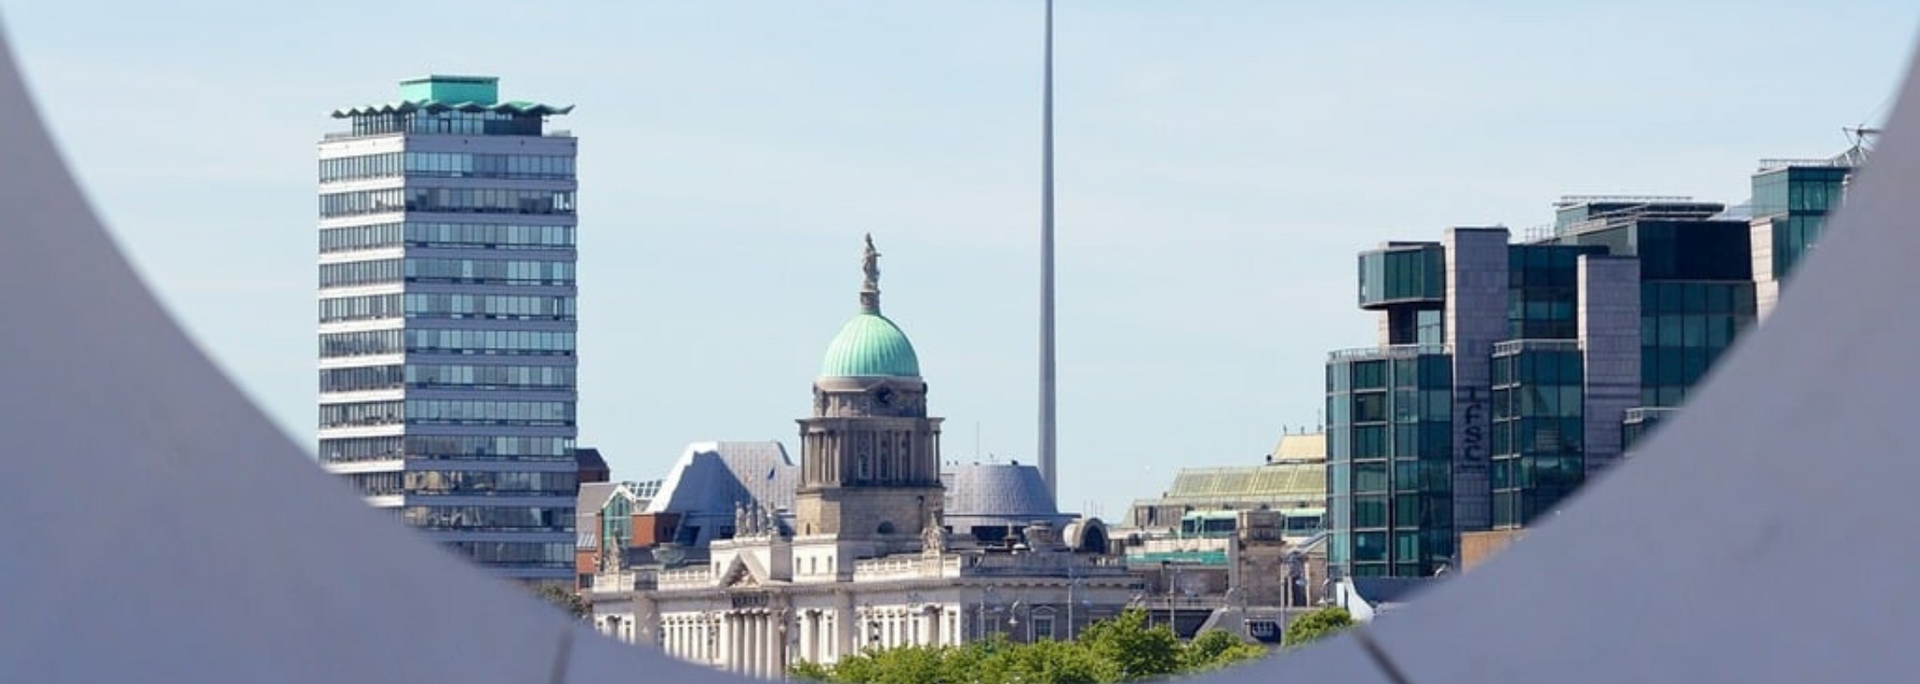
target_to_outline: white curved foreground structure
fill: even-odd
[[[736,678],[603,639],[377,516],[340,483],[323,474],[190,344],[121,258],[65,169],[34,112],[10,55],[0,54],[0,287],[16,295],[0,299],[0,373],[11,385],[0,404],[9,470],[0,490],[0,682],[725,682]],[[1920,321],[1901,306],[1920,288],[1920,235],[1910,199],[1920,192],[1920,90],[1908,83],[1886,139],[1814,262],[1801,272],[1782,309],[1726,363],[1706,391],[1629,466],[1620,469],[1498,562],[1439,588],[1373,629],[1373,653],[1356,636],[1200,681],[1387,682],[1386,660],[1415,682],[1715,682],[1902,681],[1920,669],[1909,623],[1920,610],[1920,534],[1913,531],[1920,467],[1912,424]]]

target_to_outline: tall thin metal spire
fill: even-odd
[[[1053,0],[1045,0],[1045,32],[1043,100],[1041,259],[1039,430],[1038,460],[1041,474],[1053,499],[1058,502],[1055,363],[1054,278],[1053,232],[1054,226],[1053,133]]]

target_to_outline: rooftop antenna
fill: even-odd
[[[1038,453],[1039,469],[1050,495],[1057,500],[1056,417],[1053,242],[1054,216],[1053,145],[1053,0],[1045,0],[1042,155],[1041,273],[1039,391],[1039,440]]]

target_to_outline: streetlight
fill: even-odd
[[[1022,603],[1022,600],[1017,600],[1010,605],[1008,610],[1009,618],[1007,622],[1009,638],[1015,638],[1017,633],[1017,628],[1019,624],[1018,615],[1018,610]]]
[[[988,599],[997,592],[994,586],[986,585],[982,590],[979,603],[976,623],[977,639],[982,641],[986,640],[988,625],[986,618]]]
[[[1074,641],[1074,626],[1075,590],[1083,581],[1075,575],[1074,568],[1069,567],[1069,576],[1070,580],[1067,586],[1067,641]]]

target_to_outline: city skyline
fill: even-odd
[[[979,423],[984,451],[1024,460],[1032,443],[1031,282],[1039,3],[988,4],[960,28],[996,38],[1007,53],[968,64],[940,63],[934,48],[908,54],[982,82],[992,107],[935,114],[951,95],[886,67],[804,71],[835,95],[861,94],[868,109],[834,110],[818,148],[801,141],[817,113],[803,109],[782,127],[768,109],[726,110],[696,96],[687,109],[720,120],[689,142],[625,118],[635,110],[595,99],[594,78],[543,65],[436,64],[429,46],[348,60],[322,82],[248,83],[277,95],[312,90],[320,108],[296,97],[234,120],[229,130],[273,162],[213,155],[206,166],[133,172],[132,155],[182,155],[170,140],[129,141],[132,127],[93,98],[152,95],[177,85],[186,99],[242,84],[150,77],[193,55],[153,42],[83,55],[90,43],[52,25],[64,10],[1,4],[20,35],[20,56],[101,211],[176,315],[300,444],[312,443],[310,318],[260,313],[311,302],[310,259],[311,159],[285,160],[326,126],[323,110],[344,100],[383,100],[381,84],[431,71],[497,73],[533,98],[562,93],[583,104],[572,126],[595,147],[599,168],[696,163],[687,178],[647,177],[636,194],[664,205],[622,204],[632,181],[588,167],[583,223],[582,309],[582,349],[582,444],[603,448],[621,479],[655,478],[688,441],[773,438],[794,445],[788,420],[807,399],[796,387],[833,331],[816,327],[842,310],[847,237],[872,230],[889,248],[893,310],[916,335],[953,423],[946,459],[970,460]],[[1351,311],[1351,253],[1398,233],[1426,234],[1450,224],[1504,221],[1517,228],[1546,221],[1549,201],[1563,192],[1676,192],[1734,203],[1754,159],[1829,154],[1845,146],[1837,128],[1877,115],[1907,38],[1911,9],[1876,26],[1756,11],[1744,17],[1759,26],[1846,30],[1850,45],[1809,37],[1832,52],[1877,50],[1884,58],[1797,55],[1821,83],[1774,69],[1764,98],[1741,85],[1705,104],[1679,105],[1684,76],[1647,76],[1675,105],[1670,112],[1607,109],[1576,119],[1592,137],[1488,168],[1471,145],[1516,122],[1421,119],[1462,127],[1457,149],[1414,146],[1402,166],[1386,167],[1378,153],[1407,139],[1368,129],[1396,94],[1372,91],[1351,114],[1354,133],[1332,129],[1343,117],[1295,125],[1344,144],[1303,154],[1262,155],[1303,142],[1232,138],[1258,129],[1251,115],[1165,119],[1181,96],[1225,97],[1259,79],[1220,83],[1173,38],[1147,44],[1169,67],[1129,61],[1110,30],[1204,20],[1060,4],[1062,508],[1080,508],[1099,491],[1107,518],[1118,518],[1126,499],[1159,487],[1177,464],[1253,462],[1287,426],[1313,422],[1323,352],[1368,341],[1372,322]],[[1368,169],[1389,177],[1364,194],[1329,192],[1309,176],[1265,183],[1238,174],[1294,163],[1351,183]],[[221,239],[257,261],[209,270],[193,252],[160,242],[202,243]],[[1230,36],[1205,56],[1250,52],[1251,30],[1220,18],[1260,11],[1229,5],[1206,18]],[[1724,46],[1713,24],[1689,8],[1661,36]],[[166,57],[142,69],[87,76],[86,59],[125,59],[144,47]],[[905,204],[820,206],[804,196],[863,189],[878,197],[906,195]],[[863,12],[876,25],[963,17],[943,5],[910,14],[896,7]],[[212,217],[184,188],[230,186],[235,217]],[[1506,75],[1541,88],[1547,66],[1505,66]],[[1793,116],[1740,105],[1743,97],[1795,102]],[[1717,124],[1678,139],[1645,131],[1688,127],[1694,117]],[[664,81],[684,94],[719,96],[682,75]],[[1449,98],[1414,87],[1406,104],[1444,106]],[[1411,190],[1436,180],[1459,196],[1440,199]],[[651,8],[670,19],[698,23],[700,10]],[[1111,428],[1138,422],[1168,428],[1151,436]],[[739,148],[718,150],[733,125],[748,134]],[[1224,130],[1208,137],[1172,124],[1205,122]],[[984,146],[951,171],[944,155]],[[1093,68],[1096,58],[1123,62],[1126,74]],[[952,187],[930,188],[886,177],[901,174]],[[683,265],[712,264],[737,270],[712,275]],[[1548,22],[1531,15],[1514,18],[1521,31]],[[1816,68],[1825,58],[1863,71]],[[1194,333],[1213,335],[1196,354]],[[802,177],[801,192],[777,189]],[[1759,72],[1768,64],[1729,60]],[[1188,206],[1153,201],[1180,195]]]

